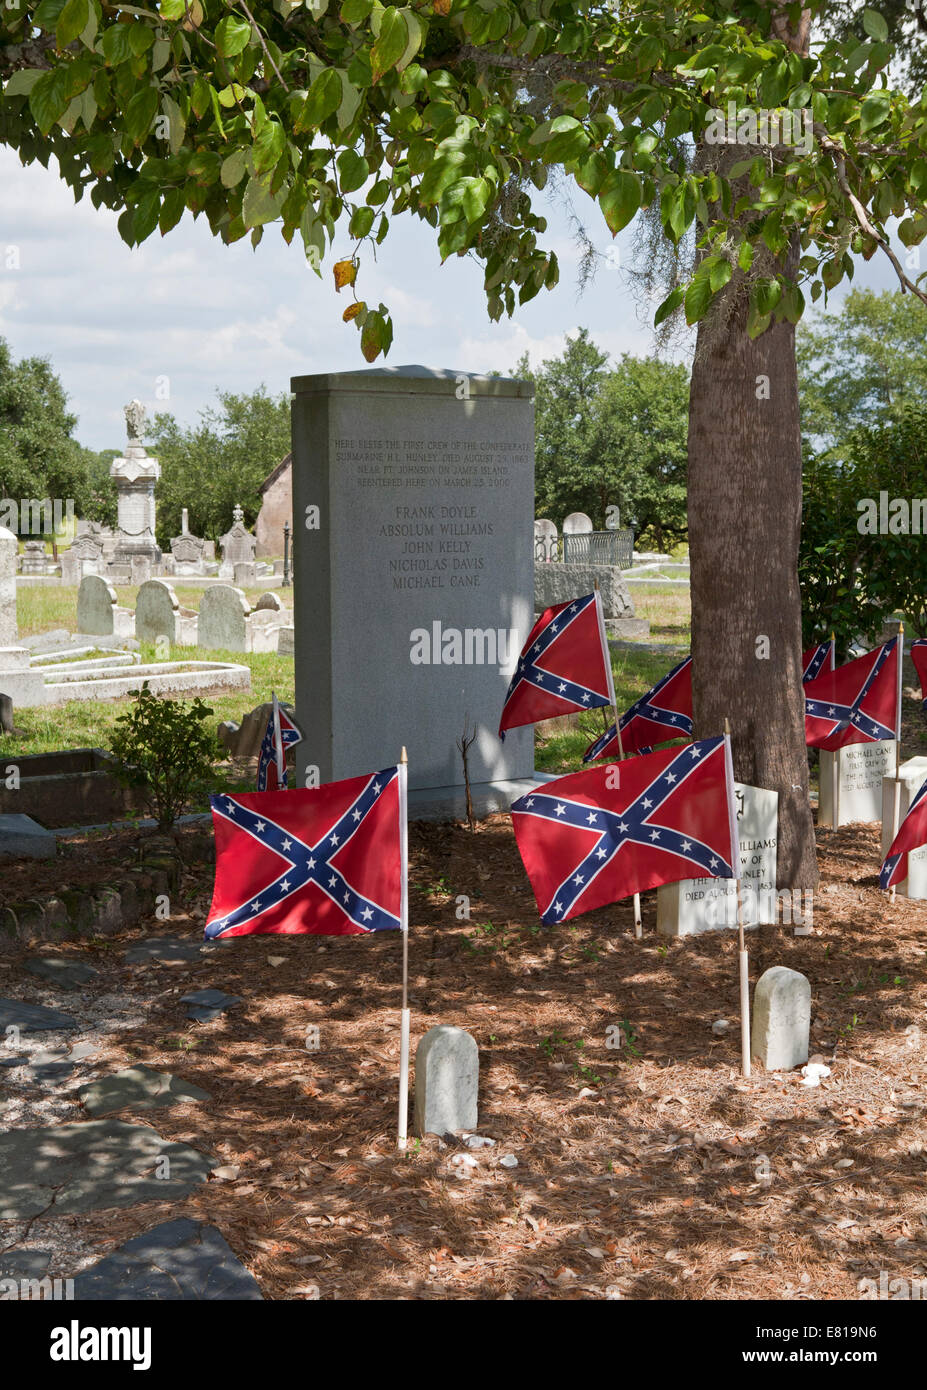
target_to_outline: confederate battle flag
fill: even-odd
[[[287,786],[286,750],[302,739],[301,733],[286,713],[280,707],[276,695],[272,692],[272,710],[260,749],[257,776],[257,791],[273,791]]]
[[[888,642],[832,671],[826,671],[804,684],[806,745],[832,751],[847,745],[861,742],[896,739],[899,713],[899,637],[894,637]]]
[[[908,852],[927,844],[927,780],[916,794],[882,865],[880,872],[880,887],[886,891],[908,878]]]
[[[826,668],[833,672],[835,668],[835,639],[831,638],[805,651],[802,657],[803,672],[802,679],[803,684],[807,683],[812,680]]]
[[[548,609],[540,617],[529,635],[521,654],[505,700],[500,722],[499,737],[504,740],[505,730],[560,715],[614,703],[611,669],[599,592],[591,594]]]
[[[735,878],[739,855],[733,772],[728,738],[717,737],[564,776],[517,800],[511,807],[515,838],[544,923],[554,924],[659,885],[694,877]]]
[[[917,639],[911,643],[911,656],[921,685],[922,703],[923,712],[927,714],[927,639]]]
[[[587,748],[583,756],[584,763],[607,757],[615,760],[622,753],[649,753],[654,744],[681,737],[690,737],[693,729],[691,663],[691,655],[674,668],[650,690],[636,701],[620,718],[621,740],[620,748],[614,724]]]
[[[254,934],[357,934],[401,928],[403,885],[402,833],[405,822],[405,764],[375,773],[326,784],[318,788],[211,796],[216,848],[215,887],[205,930],[206,939]]]

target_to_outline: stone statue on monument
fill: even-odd
[[[134,399],[124,407],[127,430],[127,438],[130,445],[135,444],[139,445],[143,444],[143,437],[146,419],[146,413],[145,408],[139,400]]]

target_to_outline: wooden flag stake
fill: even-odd
[[[901,753],[902,672],[904,649],[904,624],[899,622],[897,668],[898,672],[896,714],[896,743],[895,776],[893,796],[892,842],[897,835],[900,827],[900,808],[901,792],[900,777]],[[890,892],[890,901],[894,903],[896,895],[896,886],[892,885]]]
[[[737,871],[736,881],[738,933],[741,1030],[742,1073],[747,1080],[751,1077],[749,971],[749,960],[745,944],[741,879],[739,841],[733,848],[737,856]],[[731,730],[729,720],[725,716],[724,727],[725,735],[729,747]]]
[[[398,1117],[398,1147],[401,1152],[407,1148],[410,1033],[410,1013],[408,1002],[408,832],[407,805],[408,769],[407,750],[403,746],[399,763],[401,890],[400,924],[402,939],[402,992],[401,1015],[399,1104]]]
[[[598,619],[611,701],[611,707],[614,715],[619,752],[619,761],[623,761],[625,757],[620,728],[619,714],[614,687],[607,637],[604,625],[604,616],[598,580],[594,579],[594,586]],[[642,939],[642,916],[640,894],[636,892],[633,896],[633,905],[635,924],[635,939]]]

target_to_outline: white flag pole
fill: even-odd
[[[277,781],[278,789],[282,787],[286,773],[285,754],[283,746],[279,704],[276,694],[272,690],[275,753],[277,772]]]
[[[901,782],[900,778],[901,756],[901,727],[904,639],[904,624],[899,622],[897,658],[896,741],[895,774],[893,793],[892,840],[897,836],[900,826]],[[896,894],[896,885],[891,886],[890,901],[894,902]]]
[[[403,746],[399,763],[399,798],[401,881],[400,927],[402,938],[402,992],[400,1048],[400,1079],[397,1141],[399,1150],[405,1150],[407,1145],[408,1127],[409,1056],[410,1048],[410,1011],[408,1005],[408,830],[407,805],[408,763],[407,750]]]
[[[840,749],[836,748],[832,754],[832,834],[836,832],[839,826],[840,759]],[[831,671],[835,671],[835,634],[832,630],[831,649]]]
[[[614,715],[619,752],[619,761],[623,761],[625,756],[623,748],[618,711],[604,617],[604,610],[598,580],[594,580],[594,587],[596,608],[611,707]],[[642,918],[640,894],[636,892],[633,896],[633,905],[635,924],[635,938],[642,939]]]
[[[724,725],[726,776],[732,851],[735,856],[736,881],[738,933],[741,1031],[742,1071],[745,1078],[750,1078],[751,1074],[749,974],[749,960],[745,944],[743,914],[739,836],[737,829],[736,812],[733,803],[733,766],[730,737],[730,721],[725,717]]]

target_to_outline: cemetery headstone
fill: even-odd
[[[98,575],[88,574],[81,580],[78,592],[77,613],[77,626],[79,634],[112,636],[114,632],[114,612],[117,602],[117,595],[107,580]]]
[[[137,556],[132,558],[130,568],[130,583],[134,586],[140,586],[151,579],[151,560],[146,556]]]
[[[535,520],[534,527],[535,551],[535,561],[545,563],[558,560],[558,532],[555,523],[545,518]]]
[[[838,758],[838,827],[850,823],[880,821],[882,816],[882,779],[895,773],[895,740],[850,744],[835,753],[821,749],[819,771],[819,802],[818,825],[833,827],[833,761]]]
[[[198,625],[198,646],[205,650],[225,650],[244,652],[248,650],[249,628],[248,623],[249,607],[246,597],[239,588],[223,585],[214,585],[206,590],[200,603]]]
[[[478,1120],[477,1109],[479,1061],[477,1043],[471,1035],[461,1028],[447,1025],[439,1025],[427,1031],[416,1048],[415,1075],[414,1131],[419,1136],[430,1133],[441,1135],[476,1129]]]
[[[778,914],[776,883],[778,818],[778,793],[735,782],[742,881],[742,907],[744,924],[748,927],[777,922]],[[701,878],[684,880],[658,888],[657,928],[660,933],[672,937],[698,934],[705,931],[737,927],[737,893],[735,880]]]
[[[255,536],[248,531],[244,524],[244,514],[242,508],[236,504],[233,513],[233,524],[229,531],[220,540],[222,559],[219,573],[222,578],[234,578],[235,564],[254,561],[257,541]]]
[[[276,613],[286,613],[286,607],[278,595],[275,591],[270,590],[262,593],[254,607],[255,612],[266,610]]]
[[[155,485],[161,475],[158,460],[148,455],[143,440],[145,412],[140,402],[134,399],[125,409],[127,440],[124,456],[114,459],[109,474],[115,480],[117,491],[117,531],[113,558],[129,564],[134,557],[147,557],[151,563],[160,562],[161,554],[155,540],[156,507],[155,502]]]
[[[176,641],[178,616],[180,605],[172,586],[161,579],[150,579],[140,587],[136,601],[135,618],[135,634],[139,641],[154,642],[160,637],[166,637],[172,644]]]
[[[82,577],[89,574],[99,574],[105,563],[102,544],[90,532],[79,536],[72,546],[61,554],[62,578],[66,584],[79,583]]]
[[[233,568],[234,574],[234,582],[237,587],[253,587],[257,579],[257,567],[253,561],[241,561],[234,564]]]
[[[570,514],[564,519],[563,526],[564,535],[578,535],[591,533],[594,529],[592,521],[587,514],[580,512],[575,512]]]
[[[769,1071],[790,1070],[808,1062],[811,1012],[811,988],[808,979],[800,973],[783,966],[776,966],[765,971],[755,986],[752,1018],[751,1053]]]
[[[44,542],[36,540],[26,541],[23,549],[22,566],[22,574],[27,575],[45,575],[47,568],[47,558]]]
[[[323,782],[389,765],[407,745],[411,789],[441,789],[457,804],[464,775],[457,745],[466,718],[481,731],[468,756],[473,786],[533,777],[533,734],[516,728],[501,743],[494,732],[518,654],[533,621],[533,385],[529,382],[404,367],[302,377],[292,380],[296,630],[299,634],[295,658],[296,707],[314,711],[304,742],[296,746],[300,783],[307,765],[317,766]],[[389,670],[389,699],[376,673]]]
[[[188,510],[183,507],[181,534],[170,541],[174,572],[179,575],[205,575],[206,565],[204,552],[206,542],[202,539],[190,534],[188,527]]]
[[[904,819],[911,804],[927,777],[927,757],[917,756],[904,761],[900,766],[899,826]],[[914,899],[927,899],[927,844],[908,852],[908,876],[895,887],[898,894]],[[884,860],[893,839],[893,823],[896,779],[893,775],[883,779],[881,852]]]
[[[16,560],[18,552],[18,544],[16,536],[5,528],[0,527],[0,648],[14,645],[18,636],[16,598]]]

